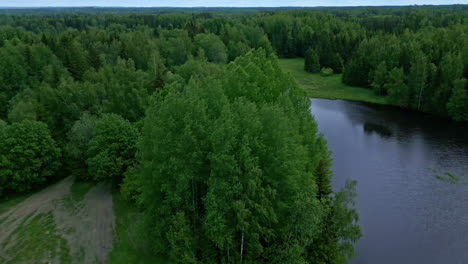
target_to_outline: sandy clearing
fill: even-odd
[[[110,186],[100,183],[90,189],[81,202],[75,208],[74,213],[70,214],[70,210],[63,208],[53,211],[58,227],[61,232],[63,237],[67,240],[74,262],[83,263],[104,263],[112,249],[114,228],[115,220],[113,212],[111,190]],[[61,207],[65,207],[62,203]]]
[[[71,177],[69,177],[35,194],[23,201],[19,204],[0,215],[0,259],[8,260],[14,257],[6,253],[20,241],[16,236],[15,231],[24,223],[26,224],[37,215],[43,214],[51,212],[54,218],[57,231],[67,242],[70,252],[71,258],[73,263],[104,263],[107,259],[108,254],[112,251],[115,218],[113,213],[113,209],[111,189],[109,185],[100,183],[90,189],[82,201],[73,203],[70,207],[69,199],[71,192],[71,186],[75,180]],[[58,260],[49,259],[48,263],[59,263]],[[21,254],[21,252],[15,252],[15,254]]]
[[[65,197],[70,194],[70,188],[73,182],[73,177],[68,177],[57,183],[44,189],[38,193],[34,194],[19,204],[0,215],[0,256],[2,256],[4,252],[16,244],[15,241],[16,241],[14,233],[23,222],[28,221],[38,215],[52,211],[57,203],[61,201]],[[4,245],[6,241],[10,242],[6,245]]]

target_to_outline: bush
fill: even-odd
[[[334,72],[333,73],[333,69],[327,67],[323,67],[325,68],[322,68],[320,72],[321,76],[326,77],[332,76]]]
[[[60,165],[59,159],[62,154],[56,143],[52,138],[49,130],[45,124],[41,122],[25,120],[19,123],[15,123],[11,125],[0,124],[0,128],[3,132],[0,135],[0,192],[3,185],[9,190],[16,192],[21,192],[28,191],[46,182],[49,178],[55,174]]]
[[[87,158],[86,162],[88,166],[88,171],[91,178],[97,181],[108,181],[116,183],[120,182],[125,171],[135,162],[136,142],[138,135],[137,129],[127,120],[116,114],[105,114],[96,123],[95,132],[88,145]]]

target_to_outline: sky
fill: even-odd
[[[263,6],[267,7],[282,6],[357,6],[400,5],[435,5],[458,4],[468,4],[468,0],[331,0],[256,0],[252,1],[242,0],[156,0],[68,0],[0,0],[0,7],[32,7],[55,6],[99,6],[138,7],[158,7],[162,6],[179,7],[198,7],[202,6],[211,7],[252,7]]]

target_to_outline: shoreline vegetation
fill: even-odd
[[[299,86],[301,88],[305,91],[308,97],[313,98],[335,100],[344,100],[367,103],[377,105],[392,106],[405,111],[420,113],[443,119],[448,119],[457,122],[463,123],[463,120],[455,120],[448,116],[402,107],[391,100],[388,95],[384,96],[378,95],[371,89],[347,85],[342,82],[342,73],[325,76],[320,73],[311,73],[304,70],[304,58],[279,58],[279,64],[283,71],[291,74],[291,75]]]
[[[359,87],[355,87],[343,84],[341,80],[342,74],[334,74],[330,76],[323,76],[319,73],[310,73],[304,70],[304,58],[279,58],[279,64],[283,71],[290,73],[297,83],[306,93],[309,97],[335,100],[338,99],[363,102],[376,104],[398,106],[392,103],[384,96],[376,95],[373,90]]]

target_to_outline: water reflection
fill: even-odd
[[[357,256],[353,263],[367,264],[422,263],[429,264],[468,263],[468,125],[439,118],[429,115],[406,111],[397,108],[336,100],[312,99],[312,112],[333,153],[334,189],[339,189],[344,185],[346,178],[358,179],[358,191],[357,206],[360,216],[360,223],[364,236],[357,246]],[[439,172],[451,181],[439,180],[429,168]],[[452,180],[445,171],[457,176],[457,181]]]
[[[365,123],[363,127],[364,130],[366,134],[371,134],[375,133],[385,138],[391,137],[392,135],[392,131],[388,128],[382,125],[371,123]]]

